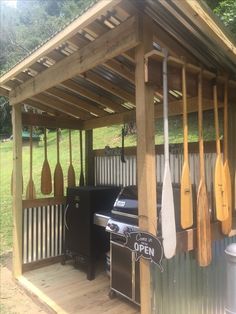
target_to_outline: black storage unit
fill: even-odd
[[[87,186],[83,187],[67,188],[67,206],[65,212],[65,232],[64,255],[64,262],[68,256],[75,257],[76,260],[84,263],[87,268],[87,279],[90,280],[94,279],[95,275],[95,261],[98,256],[109,250],[109,237],[103,228],[93,224],[93,216],[95,212],[111,210],[115,200],[120,191],[120,187],[106,186],[102,187]]]

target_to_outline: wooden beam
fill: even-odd
[[[56,110],[50,107],[40,103],[31,99],[26,99],[28,100],[24,101],[24,104],[28,105],[32,107],[40,110],[47,113],[48,114],[54,115],[55,116],[59,116],[63,114],[63,113],[58,110]]]
[[[93,132],[92,130],[88,130],[86,131],[85,132],[85,179],[86,185],[94,185],[94,164],[93,145]]]
[[[0,96],[9,97],[9,90],[8,90],[4,88],[0,87]]]
[[[234,64],[236,65],[236,51],[235,40],[229,36],[227,30],[223,31],[223,22],[221,25],[214,15],[207,6],[197,1],[187,0],[182,3],[181,4],[180,8],[193,22],[197,24],[198,28],[206,35],[211,38],[216,42],[219,47],[221,47]]]
[[[47,94],[50,95],[54,96],[58,98],[62,101],[71,104],[76,107],[82,109],[86,112],[88,112],[97,116],[103,116],[107,114],[104,110],[97,107],[97,106],[85,101],[77,96],[60,89],[53,87],[46,91]]]
[[[55,64],[34,78],[31,79],[15,89],[11,91],[10,95],[13,103],[14,104],[21,102],[26,99],[58,84],[79,74],[85,72],[99,64],[103,63],[110,59],[135,46],[139,43],[138,32],[138,20],[136,17],[132,17],[115,28],[111,30],[96,40],[92,42],[80,50],[65,58]]]
[[[64,29],[38,49],[17,65],[11,70],[1,77],[0,78],[0,85],[14,77],[24,69],[29,67],[39,59],[44,56],[52,50],[57,47],[62,43],[75,34],[81,29],[87,26],[97,18],[111,9],[118,4],[122,0],[102,0],[97,3],[93,6],[85,13],[71,23]]]
[[[54,128],[71,129],[79,130],[82,129],[82,125],[81,120],[72,118],[60,117],[55,117],[46,115],[38,114],[26,113],[22,113],[22,124],[26,126],[34,126],[50,128]]]
[[[62,83],[60,84],[64,87],[71,91],[89,99],[110,109],[116,112],[122,112],[126,109],[119,104],[114,102],[108,98],[102,95],[104,94],[100,93],[96,93],[80,85],[74,81],[73,80],[69,80]]]
[[[100,76],[94,72],[90,71],[89,71],[81,75],[81,76],[92,83],[102,88],[111,93],[124,100],[134,104],[135,103],[135,99],[134,95],[127,92],[123,89],[104,78]]]
[[[51,97],[47,95],[43,94],[39,94],[39,95],[32,97],[32,101],[33,100],[47,106],[60,111],[64,113],[73,117],[83,119],[81,120],[87,119],[89,119],[93,116],[88,113],[87,112],[80,109],[76,106],[69,105],[68,103],[63,102],[58,99],[54,98],[56,97]]]
[[[136,91],[136,114],[137,136],[137,166],[138,204],[139,226],[142,231],[147,231],[155,235],[157,234],[157,230],[156,189],[155,147],[155,136],[154,113],[154,91],[152,86],[145,85],[145,54],[152,47],[153,39],[152,27],[148,22],[148,20],[143,20],[143,26],[141,24],[142,42],[136,49],[135,57],[136,61],[135,79]],[[140,297],[141,313],[144,314],[151,313],[151,289],[150,266],[150,261],[141,258],[140,263]]]
[[[13,138],[13,274],[14,278],[19,278],[22,274],[22,266],[23,260],[22,253],[23,249],[22,238],[23,240],[22,227],[23,222],[22,219],[22,158],[22,127],[21,110],[21,106],[13,106],[12,111]]]
[[[124,113],[115,114],[111,114],[105,117],[91,119],[83,122],[83,127],[86,131],[86,129],[91,129],[114,125],[119,124],[127,123],[131,121],[135,121],[135,110],[130,110]],[[183,111],[183,107],[182,100],[174,101],[169,103],[169,116],[173,116],[182,115]],[[192,98],[188,98],[188,113],[197,112],[197,96]],[[162,103],[158,103],[160,104],[155,105],[154,114],[156,119],[163,117],[163,107]],[[211,110],[213,107],[213,100],[209,99],[203,99],[203,111]],[[219,101],[218,104],[219,108],[223,108],[223,103]]]

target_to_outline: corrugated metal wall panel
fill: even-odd
[[[224,249],[231,243],[236,242],[236,237],[231,238],[225,238],[222,240],[214,241],[212,245],[213,252],[213,258],[210,266],[202,268],[198,266],[195,257],[195,252],[192,252],[179,254],[170,260],[164,260],[163,263],[164,271],[160,272],[159,268],[153,264],[151,268],[153,281],[152,283],[154,292],[152,298],[153,314],[224,314],[225,282],[226,274],[225,276],[226,265]]]

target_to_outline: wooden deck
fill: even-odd
[[[86,278],[86,274],[70,265],[55,264],[27,272],[19,280],[20,284],[31,293],[39,298],[39,300],[46,304],[57,313],[101,314],[103,313],[110,314],[118,314],[123,313],[130,314],[139,313],[139,308],[126,300],[118,296],[112,300],[108,297],[109,289],[109,279],[104,271],[98,271],[95,280],[89,282]]]

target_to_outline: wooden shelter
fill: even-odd
[[[114,162],[109,169],[114,176],[110,181],[100,177],[101,165],[99,158],[104,158],[104,151],[93,151],[93,129],[105,126],[136,121],[137,127],[137,148],[126,149],[127,156],[137,155],[137,173],[140,229],[156,234],[157,226],[156,199],[156,181],[162,168],[159,164],[156,171],[156,155],[163,155],[163,146],[155,147],[154,136],[155,130],[154,125],[155,119],[163,116],[162,102],[163,98],[162,65],[164,48],[168,49],[168,62],[169,116],[182,115],[185,104],[189,113],[198,111],[198,78],[201,71],[203,79],[203,96],[202,103],[203,111],[214,109],[213,85],[217,83],[218,107],[222,108],[225,103],[225,84],[228,83],[228,113],[224,122],[228,127],[228,138],[223,137],[222,147],[228,142],[228,153],[232,186],[232,207],[230,232],[223,236],[220,222],[211,219],[212,241],[211,245],[215,247],[215,256],[224,249],[221,241],[218,247],[217,240],[222,239],[225,245],[230,241],[235,240],[235,186],[236,152],[235,136],[236,132],[236,48],[233,40],[224,28],[212,15],[205,5],[197,1],[154,1],[102,0],[97,2],[81,15],[22,60],[0,78],[0,94],[9,98],[12,109],[12,116],[14,143],[13,202],[13,273],[15,278],[39,296],[59,313],[67,312],[62,305],[58,305],[47,289],[39,292],[40,281],[44,275],[56,280],[58,274],[53,269],[54,275],[50,271],[52,266],[32,272],[32,268],[41,267],[60,258],[60,242],[63,237],[59,234],[63,228],[59,223],[65,201],[65,197],[55,197],[25,200],[22,196],[22,125],[85,130],[86,158],[86,184],[114,183],[117,176]],[[165,298],[169,284],[167,278],[159,278],[149,261],[142,259],[140,265],[141,313],[153,313],[157,308],[164,313],[171,313],[181,297],[181,293],[176,286],[173,303]],[[183,275],[191,268],[197,279],[199,271],[204,275],[191,257],[191,252],[197,248],[197,229],[192,227],[177,233],[176,259],[180,258],[178,266]],[[54,231],[56,235],[54,244],[48,242],[51,248],[49,257],[42,251],[34,251],[31,258],[26,257],[25,250],[32,250],[44,237],[34,239],[33,232],[49,230],[53,225],[43,225],[42,218],[52,214],[44,212],[54,207]],[[117,313],[122,309],[133,314],[137,310],[113,300],[103,305],[109,313]],[[191,288],[192,293],[185,305],[186,312],[179,304],[177,313],[194,313],[190,299],[195,300],[197,282],[193,282]],[[198,144],[190,144],[189,151],[196,160],[190,165],[198,183],[197,164]],[[87,299],[82,311],[77,308],[78,313],[96,313]],[[183,82],[181,74],[184,67],[186,71],[186,83],[187,95],[186,102],[183,96]],[[206,169],[209,189],[213,183],[212,164]],[[39,109],[38,113],[22,113],[23,104]],[[215,159],[215,145],[210,143],[205,145],[205,154],[213,154]],[[162,290],[155,293],[156,275],[162,283]],[[218,295],[214,289],[215,299],[207,304],[208,308],[216,306]],[[95,290],[93,285],[88,286],[82,280],[81,289]],[[208,272],[220,272],[214,265],[209,267]],[[182,254],[190,254],[185,262],[181,262]],[[30,219],[35,229],[26,230]],[[122,185],[126,184],[122,178],[117,184]],[[104,313],[101,306],[99,312],[97,307],[97,313]],[[188,288],[188,280],[182,285]],[[35,285],[31,284],[34,279],[38,281]],[[136,177],[135,166],[132,175]],[[171,264],[165,265],[171,271]],[[153,302],[153,295],[159,296]],[[36,217],[33,210],[38,208]],[[100,303],[97,296],[96,307]],[[201,304],[202,314],[205,308]],[[58,284],[57,289],[64,287]]]

